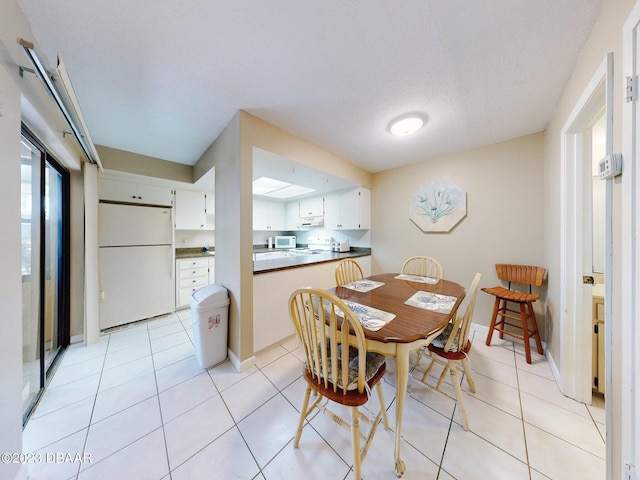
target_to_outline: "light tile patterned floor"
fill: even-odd
[[[352,479],[349,433],[319,414],[304,431],[299,450],[291,446],[304,390],[299,349],[293,340],[257,357],[257,365],[240,374],[227,362],[203,372],[195,361],[189,310],[105,335],[97,345],[70,347],[34,415],[24,431],[24,452],[37,452],[50,460],[55,453],[91,455],[91,463],[70,462],[30,464],[29,479],[149,479],[153,480],[236,479]],[[470,357],[478,392],[472,395],[463,379],[463,388],[472,431],[463,431],[456,403],[412,380],[405,408],[402,452],[407,468],[404,479],[472,480],[477,479],[563,479],[600,480],[605,478],[605,422],[602,401],[586,406],[565,398],[557,388],[545,358],[534,354],[533,365],[526,364],[520,344],[497,340],[488,348],[480,337],[474,343]],[[393,479],[393,432],[380,427],[362,467],[364,479]],[[392,374],[383,384],[391,423],[396,417]],[[413,371],[419,377],[425,361]]]

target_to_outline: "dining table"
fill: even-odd
[[[406,468],[400,452],[402,419],[409,374],[410,353],[428,345],[442,331],[455,314],[465,295],[465,289],[454,281],[396,273],[386,273],[370,276],[350,284],[335,287],[328,290],[347,303],[358,317],[357,310],[361,309],[388,317],[383,326],[376,324],[375,317],[370,324],[365,320],[361,320],[367,343],[367,350],[396,358],[396,413],[394,455],[396,476],[401,477],[405,472]]]

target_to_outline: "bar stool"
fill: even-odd
[[[504,334],[523,340],[525,349],[527,363],[532,364],[531,357],[529,339],[534,338],[538,353],[543,354],[542,345],[532,304],[539,298],[539,294],[532,293],[531,289],[532,285],[540,286],[546,274],[546,269],[541,267],[505,264],[496,264],[497,275],[500,280],[508,282],[508,289],[501,286],[480,289],[496,298],[492,317],[486,342],[487,347],[491,344],[492,337],[494,330],[500,332],[499,337],[504,339]],[[511,282],[529,286],[529,293],[511,290]],[[522,335],[506,329],[506,326],[522,330]],[[508,302],[519,305],[518,310],[508,308]]]

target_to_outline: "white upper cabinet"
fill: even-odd
[[[205,196],[205,211],[207,215],[215,215],[215,194],[213,193],[206,193]]]
[[[285,230],[285,204],[283,203],[254,198],[253,203],[253,230]]]
[[[300,218],[309,217],[323,216],[325,212],[324,201],[324,196],[318,196],[301,199],[299,202],[299,214]]]
[[[171,206],[173,202],[173,197],[171,188],[167,186],[150,185],[136,182],[100,176],[98,186],[98,194],[100,200],[128,203],[152,205]]]
[[[324,225],[326,229],[348,229],[352,230],[365,229],[370,229],[370,190],[363,187],[355,189],[326,195],[324,201],[325,206]]]
[[[175,206],[175,226],[176,230],[205,230],[207,225],[206,218],[206,206],[205,193],[196,191],[180,190],[176,190],[175,195],[176,199]]]
[[[215,230],[215,193],[205,193],[205,209],[206,217],[205,230]]]
[[[285,230],[294,230],[298,229],[298,225],[300,220],[300,216],[299,201],[295,201],[291,202],[287,202],[285,205]]]

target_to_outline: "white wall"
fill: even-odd
[[[187,231],[175,231],[175,248],[188,248],[203,247],[208,244],[211,248],[215,247],[215,231],[194,231],[191,230]]]
[[[2,171],[0,177],[0,192],[2,192],[2,208],[0,208],[0,224],[4,226],[0,239],[0,303],[1,307],[0,336],[2,343],[0,350],[0,452],[17,453],[22,452],[22,360],[21,255],[20,223],[20,92],[11,75],[2,64],[0,68],[0,156]],[[0,463],[0,478],[7,479],[16,478],[21,465]]]
[[[372,273],[400,271],[403,261],[412,255],[425,255],[434,257],[442,264],[446,278],[468,287],[476,272],[482,273],[481,286],[492,286],[498,283],[495,271],[495,263],[514,263],[544,266],[543,234],[544,228],[543,201],[543,134],[536,134],[375,174],[372,191]],[[467,216],[448,233],[423,233],[409,218],[409,199],[422,183],[437,180],[448,180],[467,193]],[[494,298],[481,292],[478,296],[473,323],[489,325]],[[539,314],[539,325],[544,336],[544,318]],[[535,307],[541,314],[544,297]]]

